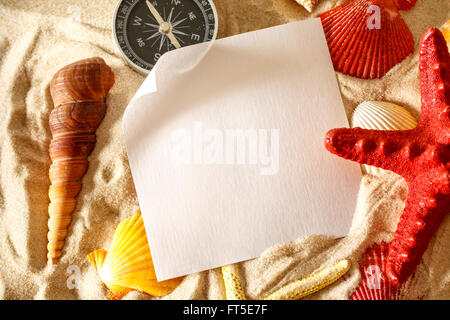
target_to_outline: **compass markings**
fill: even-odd
[[[127,60],[134,63],[132,65],[148,70],[151,69],[160,56],[166,52],[178,47],[200,42],[202,37],[205,41],[213,38],[213,33],[211,32],[217,25],[211,15],[211,11],[214,12],[214,8],[200,1],[194,0],[148,0],[152,5],[145,4],[145,1],[131,0],[121,0],[116,11],[115,20],[119,21],[123,20],[124,27],[121,31],[118,25],[114,25],[115,33],[119,38],[118,44]],[[120,16],[116,13],[124,14],[124,16]],[[196,20],[202,16],[205,20],[202,19]],[[154,13],[156,7],[158,12]]]
[[[181,11],[177,14],[176,15],[173,20],[174,22],[182,12]]]
[[[185,21],[186,19],[187,21],[187,18],[183,18],[182,20],[177,21],[173,23],[172,22],[172,27],[175,27],[179,24]]]
[[[163,45],[165,40],[167,37],[166,35],[162,35],[160,44],[159,51],[161,51]]]
[[[144,24],[155,28],[158,29],[159,29],[159,25],[157,25],[150,23],[145,23],[144,21]]]
[[[171,23],[172,13],[173,15],[174,8],[171,8],[171,10],[167,19],[168,22]]]
[[[178,30],[173,29],[172,31],[174,34],[178,34],[187,36],[188,34]]]
[[[145,39],[145,40],[149,40],[158,36],[159,35],[161,34],[158,33],[154,33],[154,34]]]
[[[162,38],[162,34],[159,33],[155,34],[159,37],[157,38],[156,39],[151,45],[152,48],[156,43],[157,43],[160,38],[161,36]]]

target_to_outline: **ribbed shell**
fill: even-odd
[[[351,123],[351,127],[359,127],[365,129],[390,130],[407,130],[415,128],[418,123],[417,121],[407,109],[390,102],[374,101],[367,101],[358,105],[354,110],[352,114]],[[376,167],[365,165],[361,165],[363,172],[370,174],[377,174],[384,173],[385,170]]]
[[[416,4],[417,0],[393,0],[396,6],[399,10],[410,10]]]
[[[177,278],[160,282],[157,282],[143,221],[140,212],[121,222],[115,231],[109,252],[102,250],[97,250],[89,254],[88,258],[93,266],[99,274],[102,280],[111,292],[109,299],[119,299],[129,291],[136,290],[155,296],[160,296],[168,294],[176,288],[181,281],[181,278]]]
[[[416,284],[415,278],[411,278],[407,283],[400,285],[393,283],[386,274],[386,269],[388,256],[389,244],[383,241],[381,244],[375,244],[366,251],[361,259],[360,263],[361,283],[355,290],[349,300],[404,300],[407,296],[408,290]]]
[[[112,71],[101,58],[90,58],[73,63],[59,70],[54,76],[50,85],[50,90],[55,107],[52,111],[49,118],[49,125],[53,137],[49,147],[49,151],[52,162],[49,172],[51,184],[49,191],[50,202],[49,206],[48,259],[53,263],[57,263],[61,255],[67,233],[67,228],[71,221],[71,214],[76,208],[76,197],[82,188],[81,180],[88,168],[88,156],[94,148],[96,141],[95,133],[105,114],[106,109],[105,98],[114,83],[114,75]]]
[[[93,57],[75,62],[64,67],[57,72],[52,79],[50,86],[51,94],[55,107],[63,104],[88,101],[103,101],[114,83],[114,75],[111,69],[101,57]]]
[[[343,4],[320,15],[327,40],[330,53],[335,70],[358,78],[369,79],[381,78],[394,66],[414,52],[414,39],[408,27],[405,23],[392,0],[348,0]]]
[[[308,12],[312,12],[318,1],[319,0],[296,0],[296,2],[303,6]]]

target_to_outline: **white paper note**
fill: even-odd
[[[172,51],[162,56],[127,108],[124,117],[124,132],[129,161],[149,241],[157,277],[159,281],[257,257],[271,246],[309,235],[346,236],[350,227],[361,176],[359,166],[336,157],[324,149],[324,137],[327,130],[348,125],[320,20],[312,19],[239,35]]]

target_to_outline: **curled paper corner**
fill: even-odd
[[[197,67],[200,63],[207,55],[216,41],[214,38],[213,40],[196,45],[200,48],[206,47],[204,48],[205,49],[200,51],[200,54],[196,54],[192,57],[187,56],[188,60],[188,63],[186,64],[186,60],[182,61],[182,59],[174,59],[175,63],[176,64],[172,64],[172,67],[174,67],[174,72],[178,73],[179,74],[183,74],[188,72],[191,71]],[[181,50],[185,48],[180,48]]]
[[[128,114],[133,107],[141,103],[158,90],[158,87],[162,87],[166,84],[160,80],[158,74],[170,72],[173,76],[174,79],[193,70],[203,61],[210,51],[216,41],[214,38],[213,40],[195,45],[200,50],[193,50],[188,47],[183,47],[179,49],[168,52],[162,55],[148,75],[131,100],[125,110],[123,123],[128,122],[125,120]],[[184,50],[187,48],[191,50]]]
[[[198,65],[206,56],[210,51],[211,47],[213,46],[216,41],[219,25],[219,17],[217,13],[217,11],[214,5],[211,5],[212,13],[214,15],[215,23],[214,29],[214,33],[212,37],[212,40],[198,44],[197,46],[203,47],[204,46],[206,47],[202,52],[195,57],[193,57],[191,63],[187,65],[183,65],[175,67],[175,70],[180,74],[186,73],[195,69]],[[183,49],[183,46],[182,48],[179,49]]]

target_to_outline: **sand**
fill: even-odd
[[[91,250],[108,247],[114,230],[119,222],[135,213],[139,208],[124,147],[121,122],[124,109],[144,78],[126,65],[116,50],[111,37],[111,21],[116,1],[104,0],[91,1],[47,0],[8,1],[0,0],[0,80],[2,108],[0,115],[0,298],[5,299],[106,299],[106,290],[85,257]],[[63,258],[57,266],[46,266],[48,188],[50,184],[48,173],[50,162],[48,147],[51,137],[48,124],[49,114],[53,107],[49,92],[49,80],[59,68],[74,61],[93,56],[102,56],[115,72],[116,83],[109,96],[106,117],[97,131],[98,141],[90,159],[90,167],[85,177],[65,246]],[[359,282],[358,260],[367,247],[377,241],[390,240],[403,207],[407,192],[406,183],[393,173],[377,177],[365,176],[362,180],[352,227],[348,236],[342,239],[312,236],[268,249],[260,258],[237,264],[247,296],[252,299],[264,296],[283,285],[343,258],[350,258],[353,266],[346,276],[329,287],[313,295],[308,299],[347,299]],[[416,52],[393,69],[381,80],[361,80],[337,73],[347,115],[363,100],[386,100],[406,106],[417,118],[420,111],[417,44],[423,31],[430,26],[441,26],[450,16],[449,0],[419,0],[415,9],[402,13],[416,40]],[[321,0],[311,15],[293,0],[215,0],[220,20],[219,38],[315,16],[343,1]],[[447,217],[430,244],[418,268],[412,285],[404,298],[450,299],[450,217]],[[177,289],[163,299],[222,299],[225,295],[220,270],[216,269],[187,276]],[[147,295],[135,292],[126,295],[125,299],[150,299]]]

